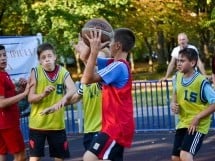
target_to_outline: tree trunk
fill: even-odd
[[[149,63],[148,61],[149,66],[149,70],[147,71],[152,72],[154,71],[153,66],[152,56],[153,52],[151,43],[149,41],[146,37],[144,37],[144,41],[148,49],[149,55]]]

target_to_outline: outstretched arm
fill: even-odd
[[[205,69],[203,64],[200,58],[199,57],[197,64],[198,67],[201,73],[201,74],[206,75]]]
[[[81,100],[82,96],[80,95],[76,92],[74,95],[73,93],[71,97],[69,96],[70,97],[65,97],[61,100],[52,106],[45,109],[39,114],[43,115],[46,115],[54,112],[62,108],[63,107],[65,107],[67,105],[76,103]]]
[[[176,62],[176,58],[172,57],[167,69],[165,76],[165,77],[162,78],[161,81],[167,80],[170,75],[175,67]]]
[[[73,96],[76,92],[76,88],[75,84],[70,75],[68,75],[65,81],[66,90],[66,94],[64,95],[62,99],[52,106],[45,109],[40,113],[43,115],[52,113],[65,106],[66,105],[70,104],[70,102],[70,100],[72,104],[73,103],[72,101],[76,101],[74,100],[79,98],[74,97],[73,99]]]

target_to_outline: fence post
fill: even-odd
[[[79,133],[82,133],[83,131],[83,116],[82,105],[82,101],[80,101],[76,103],[77,107],[77,114],[78,128]],[[79,87],[80,81],[76,81],[75,83],[77,88]]]
[[[77,103],[77,109],[78,119],[77,117],[78,123],[78,127],[79,133],[82,133],[83,131],[83,117],[82,106],[82,102],[80,101],[78,102]]]

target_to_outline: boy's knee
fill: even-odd
[[[181,151],[180,154],[180,160],[183,161],[193,161],[193,155],[190,153],[185,151]]]
[[[98,161],[98,159],[96,155],[89,151],[86,151],[83,156],[83,161]]]
[[[180,160],[179,156],[176,156],[172,155],[171,157],[171,161],[180,161]]]
[[[14,154],[14,161],[27,161],[27,157],[24,151],[22,152],[21,152]]]

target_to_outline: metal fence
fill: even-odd
[[[136,128],[137,131],[160,130],[170,130],[174,129],[175,125],[175,116],[171,113],[170,106],[171,96],[172,92],[172,81],[167,80],[167,81],[160,82],[156,80],[151,80],[153,81],[134,81],[133,84],[133,95],[134,105],[135,109],[134,110],[135,114]]]
[[[156,80],[149,81],[133,81],[133,89],[132,93],[133,95],[134,111],[134,115],[136,126],[136,131],[153,131],[174,130],[175,126],[175,122],[177,121],[177,117],[171,112],[170,105],[172,94],[172,81],[170,80],[160,82]],[[83,133],[83,123],[82,106],[81,102],[77,103],[77,104],[67,107],[65,114],[66,129],[68,134],[73,133]],[[21,117],[21,127],[25,141],[28,141],[28,117]],[[213,114],[211,127],[214,128],[215,126],[214,116]]]

